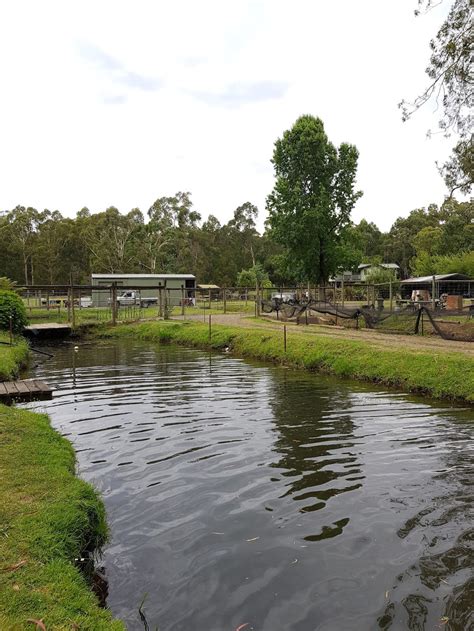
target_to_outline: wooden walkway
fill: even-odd
[[[48,384],[42,381],[34,379],[28,379],[9,382],[0,382],[0,402],[7,403],[14,401],[25,401],[51,399],[53,390]]]

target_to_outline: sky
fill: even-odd
[[[428,129],[436,131],[440,111],[430,104],[407,123],[402,123],[398,102],[416,97],[425,86],[430,42],[446,15],[449,1],[415,19],[416,0],[185,0],[88,1],[19,0],[0,3],[0,211],[20,205],[60,211],[70,217],[85,205],[94,213],[115,205],[122,213],[138,206],[144,213],[157,198],[181,191],[191,191],[194,208],[205,218],[212,213],[223,223],[231,219],[234,209],[247,200],[259,206],[259,228],[265,223],[265,200],[275,183],[271,161],[275,141],[304,113],[322,118],[329,139],[336,145],[347,141],[359,149],[358,188],[365,192],[353,211],[354,222],[365,218],[387,231],[398,216],[405,216],[414,208],[442,202],[446,190],[434,162],[444,162],[453,143],[438,133],[427,139]]]

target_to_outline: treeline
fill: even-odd
[[[257,207],[247,201],[236,209],[231,220],[222,225],[212,214],[205,221],[193,207],[190,194],[179,192],[175,196],[158,198],[145,215],[137,207],[124,215],[115,207],[93,214],[86,208],[81,209],[74,218],[65,217],[59,212],[18,206],[0,216],[0,276],[5,276],[21,284],[69,284],[71,277],[75,283],[89,283],[90,273],[194,273],[201,282],[230,286],[235,285],[241,270],[253,270],[277,284],[291,284],[305,280],[297,277],[288,262],[284,248],[272,241],[267,231],[261,236],[256,229]],[[355,268],[360,262],[394,262],[399,264],[403,277],[454,271],[474,276],[474,203],[449,200],[440,207],[434,205],[414,210],[405,218],[398,218],[389,231],[383,234],[375,224],[363,220],[357,225],[351,223],[343,235],[339,249],[339,268]]]

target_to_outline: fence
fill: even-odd
[[[33,285],[23,288],[22,295],[31,320],[69,321],[74,325],[84,322],[124,322],[161,317],[205,318],[212,313],[231,313],[301,320],[302,315],[308,323],[325,317],[329,322],[354,327],[364,327],[393,332],[435,334],[451,339],[470,340],[474,305],[474,281],[438,281],[434,280],[416,290],[399,282],[346,284],[337,282],[322,286],[227,287],[206,289],[184,287],[173,288],[162,285],[146,288],[146,295],[143,287],[119,287],[113,283],[109,286],[75,285]],[[136,296],[128,301],[118,292],[135,292]],[[416,323],[421,307],[424,307],[422,325]],[[101,294],[102,298],[94,303],[91,296]],[[452,286],[457,293],[445,293]],[[462,329],[466,329],[461,336],[457,334]],[[99,307],[97,303],[107,305]]]

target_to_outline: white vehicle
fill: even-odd
[[[142,307],[147,307],[158,304],[158,297],[141,297],[140,292],[134,291],[126,291],[117,296],[117,303],[119,307],[126,306],[136,305]]]
[[[271,298],[272,301],[280,303],[284,303],[292,305],[296,303],[297,302],[296,295],[294,292],[288,292],[284,293],[277,292],[279,293],[272,293]]]

